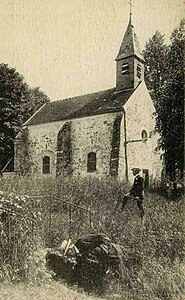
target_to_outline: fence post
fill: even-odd
[[[11,241],[10,242],[11,236],[10,221],[10,212],[8,215],[8,223],[7,221],[8,225],[8,259],[10,262],[11,251],[10,247]]]
[[[51,231],[52,219],[51,215],[52,211],[51,206],[51,196],[49,196],[49,246],[51,247],[52,246],[51,235]]]
[[[32,211],[31,215],[32,219],[31,223],[32,237],[32,242],[33,244],[34,236],[34,225],[33,221],[34,217],[34,201],[35,200],[31,199],[32,203],[31,206],[32,204]]]
[[[69,208],[69,238],[71,238],[71,233],[72,219],[72,207],[70,203]]]
[[[89,213],[89,217],[90,225],[90,232],[92,228],[92,214],[90,209]]]

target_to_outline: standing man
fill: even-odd
[[[139,174],[141,170],[140,168],[132,168],[131,171],[132,169],[133,176],[135,176],[134,182],[132,187],[129,193],[127,194],[123,197],[122,206],[122,212],[125,207],[128,201],[128,199],[130,199],[132,198],[137,201],[137,205],[140,211],[141,218],[143,218],[144,214],[143,203],[143,196],[144,184],[144,180]]]

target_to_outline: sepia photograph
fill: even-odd
[[[181,300],[185,299],[185,221],[184,186],[184,88],[185,0],[6,0],[0,0],[0,31],[1,35],[0,60],[0,300]]]

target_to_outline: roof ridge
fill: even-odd
[[[60,100],[51,102],[47,104],[32,117],[25,125],[33,125],[46,123],[50,122],[61,121],[79,118],[96,115],[115,112],[119,111],[130,97],[134,90],[134,89],[120,91],[120,93],[115,93],[116,89],[115,87],[102,91],[96,92],[82,96],[73,97],[64,99],[65,101]]]
[[[94,92],[80,95],[67,98],[63,98],[58,100],[54,100],[50,102],[46,103],[49,104],[54,103],[66,100],[75,99],[73,98],[78,98],[86,96],[93,95],[100,93],[103,93],[117,88],[115,87],[111,88],[105,90],[101,90],[97,92]]]

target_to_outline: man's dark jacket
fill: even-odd
[[[139,197],[139,199],[143,199],[143,188],[144,180],[140,175],[136,175],[136,177],[135,177],[133,185],[130,191],[130,195],[134,197]]]

